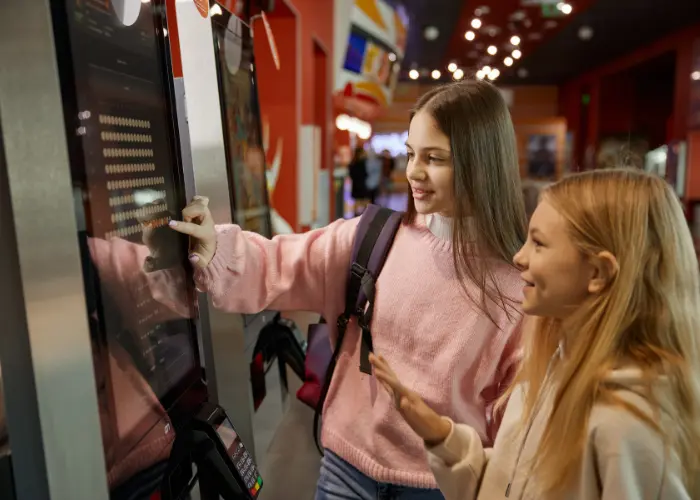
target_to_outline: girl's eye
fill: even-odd
[[[413,159],[415,155],[413,152],[407,152],[407,158],[409,161]]]
[[[435,163],[440,163],[444,161],[443,159],[435,156],[429,156],[429,161]]]
[[[532,240],[535,247],[537,248],[542,246],[542,243],[539,241],[535,239]]]

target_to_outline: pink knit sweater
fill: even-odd
[[[504,313],[494,305],[491,312],[499,324],[499,329],[466,299],[454,272],[451,243],[438,238],[422,224],[400,227],[378,282],[372,331],[375,351],[386,358],[404,383],[419,394],[439,413],[474,427],[487,445],[492,442],[498,424],[492,417],[492,403],[506,387],[517,360],[516,348],[520,317],[509,321]],[[320,313],[332,323],[344,307],[345,284],[358,219],[336,221],[327,227],[304,234],[285,235],[269,240],[234,226],[220,226],[217,253],[209,266],[195,275],[199,288],[209,292],[215,306],[229,311],[252,313],[265,309],[314,311]],[[322,434],[323,445],[376,481],[422,488],[436,488],[436,483],[428,465],[422,442],[401,418],[387,393],[379,387],[375,379],[359,371],[359,329],[353,322],[347,333],[325,407]],[[498,267],[501,289],[511,297],[520,297],[522,283],[514,269],[504,264]]]

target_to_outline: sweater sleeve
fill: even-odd
[[[488,456],[487,450],[483,446],[479,434],[470,426],[456,423],[452,422],[452,430],[444,442],[434,447],[428,447],[428,461],[440,489],[446,500],[476,500],[482,476],[487,464]]]
[[[297,310],[323,313],[327,307],[327,301],[342,298],[346,282],[354,238],[359,219],[336,221],[328,226],[302,234],[279,235],[270,240],[258,234],[242,231],[237,225],[218,226],[217,252],[207,268],[195,272],[195,279],[199,290],[208,292],[212,298],[214,306],[228,312],[248,313],[253,314],[266,309],[283,310]]]

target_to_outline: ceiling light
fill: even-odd
[[[521,41],[520,37],[516,35],[513,35],[510,40],[510,43],[515,46],[519,45]]]
[[[485,76],[482,70],[478,70],[480,71],[477,71],[476,76],[477,79],[482,80],[484,77]]]
[[[223,12],[221,8],[218,4],[214,4],[210,9],[210,16],[221,15],[223,14]]]
[[[496,54],[498,50],[496,46],[492,45],[488,47],[487,51],[490,55],[494,55]]]
[[[490,73],[492,69],[491,67],[487,65],[488,66],[484,66],[481,71],[485,74],[486,74]]]
[[[438,69],[432,71],[431,75],[433,79],[437,80],[441,77],[441,73]]]
[[[396,59],[397,58],[395,53],[390,53],[388,57],[390,61],[394,62]]]
[[[512,57],[515,59],[520,59],[522,55],[522,53],[520,50],[516,49],[512,52]]]
[[[456,63],[452,62],[448,65],[448,71],[454,73],[457,69],[458,68]]]
[[[509,67],[512,66],[514,61],[513,60],[511,57],[506,57],[504,60],[504,64]]]
[[[409,77],[414,80],[417,80],[419,77],[420,76],[418,70],[414,69],[413,69],[409,71]]]
[[[479,17],[490,13],[490,7],[486,5],[484,5],[475,9],[475,16]]]
[[[573,9],[572,5],[564,2],[560,2],[557,6],[557,7],[563,14],[567,15],[572,13]]]
[[[471,24],[472,28],[477,29],[478,29],[482,26],[482,22],[480,19],[476,18],[474,18],[471,22]]]
[[[524,68],[520,68],[519,70],[518,68],[517,75],[521,78],[526,78],[528,75],[528,71]]]
[[[578,31],[578,35],[580,39],[585,41],[590,40],[593,36],[594,33],[592,28],[589,26],[581,26]]]
[[[532,21],[530,19],[526,19],[523,21],[523,25],[527,28],[530,28],[532,25]]]
[[[464,73],[462,69],[457,69],[453,74],[454,79],[456,80],[460,80],[464,77]]]
[[[465,34],[465,39],[469,41],[473,41],[475,38],[475,33],[472,31],[467,31]]]
[[[691,74],[691,76],[692,80],[699,81],[700,79],[700,71],[693,71]]]
[[[494,68],[490,73],[489,71],[488,78],[493,81],[498,78],[500,74],[500,71],[496,68]]]
[[[439,31],[437,27],[433,26],[427,26],[424,30],[424,35],[425,39],[429,41],[433,41],[438,38],[439,34]]]

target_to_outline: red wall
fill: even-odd
[[[626,126],[631,121],[640,120],[644,121],[644,107],[653,115],[653,107],[660,104],[652,100],[631,98],[625,90],[631,85],[620,74],[631,68],[669,52],[676,52],[676,74],[672,108],[670,116],[661,118],[662,132],[655,129],[656,124],[642,123],[642,126],[652,127],[653,136],[664,135],[667,139],[686,139],[688,132],[688,111],[690,99],[690,78],[693,41],[700,36],[700,25],[695,25],[658,40],[631,53],[568,81],[560,87],[559,102],[559,113],[567,119],[570,131],[574,132],[574,163],[580,165],[584,164],[585,153],[588,149],[597,147],[599,138],[604,134]],[[586,107],[581,105],[581,96],[585,91],[590,95],[590,104]],[[657,109],[656,113],[660,116],[666,112]],[[586,131],[581,130],[582,124],[586,124]],[[587,117],[581,115],[587,111]]]
[[[298,89],[296,61],[297,41],[296,33],[298,20],[292,16],[271,16],[269,20],[276,43],[280,61],[280,71],[277,70],[272,57],[269,43],[261,22],[259,21],[254,32],[254,48],[258,78],[258,89],[263,127],[269,127],[269,144],[266,153],[268,169],[274,160],[278,148],[282,147],[282,160],[278,178],[271,199],[271,205],[292,228],[296,228],[298,215],[297,200],[297,173],[299,109],[297,103],[297,93]]]
[[[272,204],[276,211],[297,231],[301,229],[298,223],[298,165],[298,149],[299,125],[316,124],[322,127],[322,167],[333,168],[329,145],[332,140],[331,94],[333,49],[333,0],[276,0],[275,11],[268,15],[280,55],[281,71],[276,71],[262,24],[256,24],[255,37],[255,51],[259,81],[259,93],[263,117],[270,125],[270,150],[267,156],[268,164],[272,161],[278,137],[283,139],[283,158],[279,176],[272,199]]]

